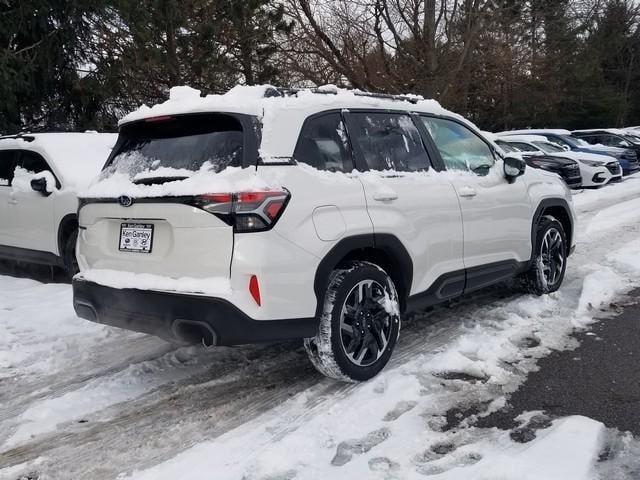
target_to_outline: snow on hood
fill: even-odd
[[[368,108],[390,109],[420,112],[451,116],[464,122],[479,133],[476,126],[464,118],[445,109],[436,100],[426,100],[416,95],[405,95],[405,97],[416,100],[416,103],[406,101],[357,95],[358,91],[339,88],[333,85],[326,85],[317,89],[325,94],[315,93],[310,90],[301,90],[292,96],[264,98],[267,90],[274,87],[270,85],[236,86],[224,94],[207,95],[203,97],[200,91],[187,86],[171,87],[169,100],[151,107],[144,105],[120,119],[120,125],[159,116],[212,112],[224,112],[251,115],[262,121],[262,141],[260,147],[261,158],[266,163],[292,156],[300,129],[304,120],[311,114],[331,109]]]
[[[574,151],[563,151],[565,152],[549,153],[548,155],[567,158],[578,161],[584,160],[588,160],[601,162],[606,163],[613,161],[616,161],[616,158],[611,156],[600,154],[591,153]]]
[[[613,128],[604,128],[600,129],[589,129],[573,130],[573,133],[590,133],[603,132],[620,135],[625,135],[629,134],[629,131],[625,129]]]
[[[549,141],[546,137],[539,135],[535,135],[513,135],[498,137],[497,138],[503,141],[507,141],[537,142],[542,142],[549,143]]]
[[[628,150],[627,148],[607,146],[602,144],[588,144],[588,146],[584,145],[580,145],[581,148],[587,148],[596,151],[610,152],[613,154],[621,154]]]
[[[97,176],[104,165],[117,139],[117,134],[95,133],[45,133],[29,135],[34,137],[34,141],[26,141],[22,139],[2,139],[2,147],[25,149],[34,151],[44,156],[52,166],[56,174],[58,174],[65,190],[78,191],[84,188]]]
[[[499,132],[495,133],[495,135],[500,136],[523,135],[542,135],[546,134],[561,135],[571,135],[571,131],[564,129],[522,129],[520,130],[515,130]]]

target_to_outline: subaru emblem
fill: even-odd
[[[133,201],[131,197],[124,195],[122,196],[120,196],[118,200],[120,204],[124,207],[128,207],[132,205]]]

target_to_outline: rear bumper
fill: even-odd
[[[212,297],[136,289],[118,289],[104,286],[84,280],[73,279],[73,302],[76,313],[79,317],[98,323],[158,336],[166,340],[186,344],[191,344],[203,342],[208,345],[235,345],[306,338],[316,336],[319,322],[314,318],[307,318],[272,320],[254,320],[226,300]]]

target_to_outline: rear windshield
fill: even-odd
[[[115,153],[104,174],[108,175],[116,171],[126,173],[133,179],[142,176],[189,176],[192,172],[207,169],[217,173],[229,167],[242,167],[244,142],[241,123],[233,116],[221,114],[159,117],[128,125],[122,128]]]

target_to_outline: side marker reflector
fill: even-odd
[[[257,277],[254,275],[252,275],[249,282],[249,291],[258,306],[261,306],[261,301],[259,285]]]

